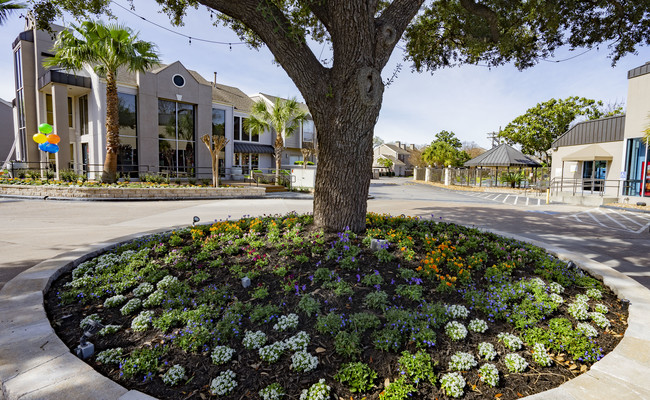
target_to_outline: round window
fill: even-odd
[[[172,77],[172,80],[175,86],[179,87],[183,87],[185,84],[185,80],[183,76],[177,74]]]

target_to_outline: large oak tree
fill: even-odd
[[[319,164],[317,171],[314,205],[315,223],[327,230],[340,230],[348,226],[357,232],[365,227],[366,202],[371,175],[373,132],[381,107],[384,88],[381,74],[400,38],[406,42],[407,55],[416,70],[431,70],[466,63],[483,63],[497,65],[512,62],[519,68],[530,67],[563,44],[573,47],[590,47],[610,41],[613,61],[630,52],[640,43],[647,44],[650,38],[649,2],[629,0],[538,0],[516,1],[492,0],[236,0],[157,0],[175,23],[180,23],[187,7],[201,4],[216,12],[219,20],[233,29],[253,46],[265,44],[299,89],[309,108],[318,132]],[[36,13],[52,19],[62,7],[80,16],[109,11],[110,0],[83,2],[72,0],[35,0]],[[310,39],[330,41],[333,53],[331,65],[322,64],[306,42]]]

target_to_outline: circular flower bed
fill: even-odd
[[[512,399],[553,388],[587,370],[622,339],[628,309],[601,282],[534,246],[460,226],[415,218],[368,214],[366,232],[326,234],[313,229],[311,215],[290,215],[282,217],[247,218],[237,221],[226,221],[138,239],[82,264],[55,282],[47,296],[46,305],[55,330],[72,349],[85,328],[98,322],[107,327],[90,339],[98,352],[87,361],[97,369],[123,385],[162,399],[206,398],[321,399],[493,398]]]

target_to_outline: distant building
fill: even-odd
[[[254,100],[238,88],[208,81],[195,71],[186,68],[179,60],[168,65],[159,65],[144,72],[132,73],[119,69],[117,76],[119,105],[120,145],[118,157],[118,172],[135,177],[143,173],[160,173],[175,177],[195,177],[206,178],[211,176],[211,159],[207,147],[199,140],[204,134],[224,135],[229,141],[220,157],[220,172],[228,176],[236,173],[248,174],[251,169],[275,169],[273,132],[251,135],[244,127],[244,121],[249,115]],[[29,163],[29,168],[37,168],[39,163],[48,162],[95,178],[100,175],[106,152],[106,81],[87,65],[80,71],[68,71],[57,68],[43,68],[43,59],[52,56],[53,39],[50,34],[38,30],[28,21],[25,31],[19,34],[13,44],[16,90],[16,112],[19,122],[15,134],[17,141],[16,159]],[[46,155],[39,151],[31,137],[39,124],[50,123],[61,138],[59,153]],[[315,131],[312,124],[305,124],[289,144],[299,150],[301,144],[314,139]],[[53,25],[54,31],[61,31],[63,27]]]
[[[377,169],[381,170],[385,168],[378,162],[382,158],[390,159],[393,163],[392,170],[396,176],[405,176],[412,175],[413,171],[413,166],[409,161],[410,156],[416,149],[414,144],[408,145],[404,144],[397,140],[396,142],[388,144],[383,144],[374,148],[373,151],[373,169]]]
[[[0,169],[5,161],[15,158],[15,151],[13,150],[14,140],[14,126],[13,107],[11,103],[0,98]]]

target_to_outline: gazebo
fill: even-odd
[[[495,181],[498,181],[499,167],[504,168],[508,171],[512,168],[517,168],[520,170],[527,168],[535,169],[543,166],[531,156],[525,155],[518,150],[507,144],[502,144],[464,163],[464,167],[475,168],[475,173],[481,168],[495,169]],[[479,187],[483,182],[479,180]]]

